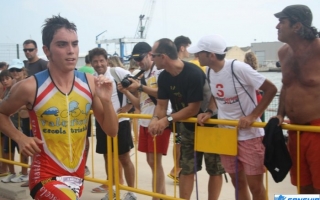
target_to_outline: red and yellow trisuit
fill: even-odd
[[[62,190],[70,188],[80,197],[83,187],[82,181],[83,181],[86,158],[87,156],[85,150],[86,138],[88,123],[92,101],[92,94],[89,87],[86,76],[83,72],[74,71],[74,80],[72,90],[67,94],[62,93],[55,85],[50,75],[49,69],[36,74],[35,77],[37,84],[37,90],[33,108],[29,112],[33,135],[43,141],[44,145],[40,145],[41,153],[33,157],[29,178],[31,189],[40,182],[45,183],[55,176],[54,180],[58,181],[55,186]],[[66,184],[57,184],[62,182]]]

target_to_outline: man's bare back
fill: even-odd
[[[295,51],[287,44],[282,47],[279,52],[279,57],[282,69],[283,80],[282,78],[283,85],[282,92],[284,96],[285,113],[293,124],[307,124],[316,119],[320,119],[320,39],[318,38],[312,41],[307,41],[305,40],[299,44],[298,48],[295,47]]]

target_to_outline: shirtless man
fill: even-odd
[[[278,40],[287,44],[279,49],[278,55],[281,64],[283,79],[282,78],[283,86],[281,90],[280,99],[277,117],[279,118],[281,124],[285,116],[289,118],[292,124],[309,125],[313,125],[320,126],[320,43],[319,34],[314,26],[312,28],[312,12],[306,5],[292,5],[285,8],[280,12],[274,15],[280,20],[276,27],[278,30]],[[300,192],[309,194],[316,193],[320,194],[320,172],[319,168],[320,162],[320,158],[317,153],[320,152],[320,133],[301,132],[300,139]],[[296,151],[297,145],[296,141],[297,137],[295,131],[289,131],[289,149],[293,163],[290,174],[292,184],[297,186],[297,156]]]
[[[83,189],[84,168],[87,155],[85,148],[87,127],[91,107],[99,124],[103,124],[102,128],[108,136],[116,136],[118,129],[118,120],[111,101],[112,87],[112,81],[103,76],[94,77],[88,74],[75,70],[79,52],[77,29],[75,25],[59,15],[45,20],[42,32],[43,50],[49,61],[48,69],[15,84],[10,92],[0,104],[0,131],[4,133],[18,143],[20,152],[28,156],[33,156],[29,178],[30,183],[29,187],[32,198],[44,200],[55,199],[79,199]],[[34,137],[29,137],[14,127],[10,121],[10,116],[24,105],[28,108]]]

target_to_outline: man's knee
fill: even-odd
[[[129,165],[131,162],[131,161],[130,157],[129,152],[121,155],[119,155],[119,160],[123,166]]]

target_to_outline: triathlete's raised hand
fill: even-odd
[[[110,101],[111,99],[113,87],[112,86],[112,81],[103,75],[99,75],[98,77],[95,77],[95,90],[97,95],[100,99],[102,101]]]

